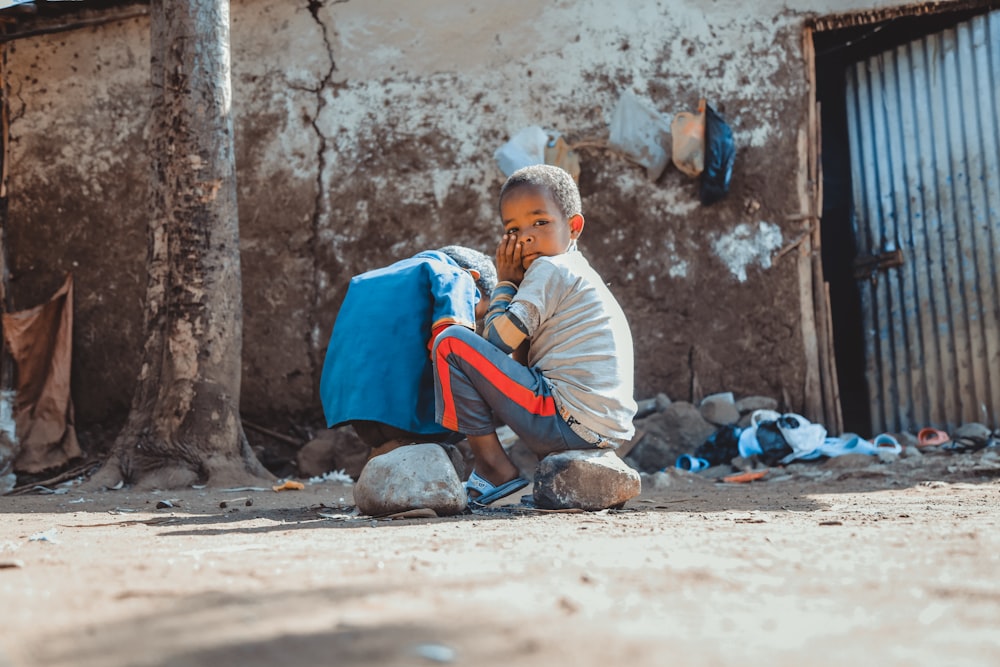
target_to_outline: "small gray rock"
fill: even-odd
[[[778,410],[778,401],[774,398],[763,396],[748,396],[740,399],[735,402],[735,406],[741,415],[749,414],[759,409]]]
[[[721,400],[714,397],[708,397],[699,405],[699,411],[702,417],[708,422],[717,426],[736,424],[740,418],[740,414],[732,401]]]
[[[634,417],[637,419],[645,417],[657,411],[657,403],[655,398],[651,398],[647,399],[644,399],[637,401],[637,411]]]

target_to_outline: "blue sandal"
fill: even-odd
[[[468,500],[470,505],[486,506],[527,486],[530,482],[526,478],[518,477],[499,485],[494,485],[480,476],[476,472],[472,471],[466,484],[467,491],[476,491],[479,495],[473,497],[469,495]]]

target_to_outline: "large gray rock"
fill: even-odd
[[[467,497],[464,487],[449,456],[438,444],[422,443],[402,447],[373,458],[366,464],[354,486],[354,499],[359,511],[364,515],[381,516],[414,509],[431,509],[441,516],[459,514],[467,508]]]
[[[642,472],[651,473],[673,466],[680,455],[693,453],[695,449],[717,430],[715,426],[704,419],[701,415],[698,408],[688,402],[679,401],[671,403],[664,411],[641,420],[636,420],[636,429],[644,432],[643,436],[628,454],[626,460],[633,467]]]
[[[621,506],[641,492],[641,481],[639,473],[624,463],[613,450],[573,450],[546,456],[539,464],[533,487],[533,495],[536,506],[543,509],[570,509],[599,510]]]

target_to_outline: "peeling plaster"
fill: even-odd
[[[764,221],[756,223],[740,223],[732,231],[713,240],[712,248],[716,256],[726,264],[731,274],[741,283],[747,280],[747,267],[756,264],[765,269],[771,268],[771,253],[782,246],[782,236],[780,228],[775,224]]]

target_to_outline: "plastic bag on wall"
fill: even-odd
[[[670,132],[670,125],[661,114],[631,92],[626,90],[621,96],[611,118],[609,142],[646,168],[647,176],[651,181],[657,180],[664,170],[669,160]]]
[[[545,152],[550,137],[540,126],[530,126],[521,130],[511,137],[511,139],[494,152],[494,158],[505,176],[509,176],[519,169],[526,166],[545,163]]]
[[[735,146],[731,129],[722,118],[710,105],[706,105],[705,130],[705,156],[700,191],[700,200],[703,205],[709,205],[722,199],[728,192],[735,156]]]
[[[705,112],[706,100],[700,99],[697,113],[683,112],[677,113],[671,123],[670,129],[672,138],[672,161],[679,170],[691,177],[698,177],[704,169],[705,125]]]

